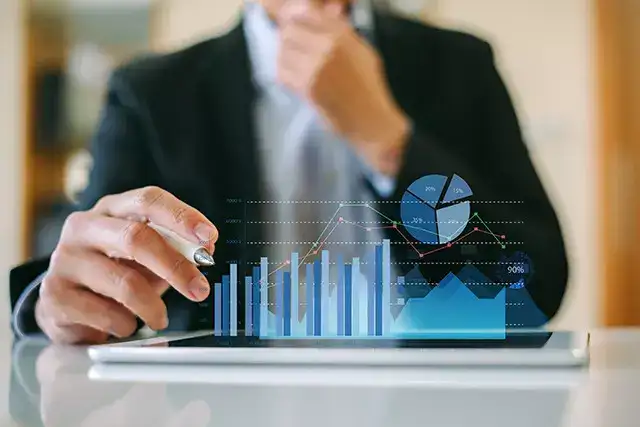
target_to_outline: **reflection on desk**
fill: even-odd
[[[640,331],[594,333],[591,367],[588,372],[577,369],[447,369],[313,368],[194,366],[92,366],[83,348],[49,347],[40,342],[19,343],[15,348],[10,403],[13,417],[19,425],[30,426],[168,426],[328,426],[433,426],[603,427],[636,426],[640,410],[631,397],[640,384]]]

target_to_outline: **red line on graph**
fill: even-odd
[[[412,242],[396,227],[394,227],[398,233],[399,234],[407,241],[416,253],[421,257],[423,256],[420,253],[420,252]]]
[[[481,233],[505,240],[507,236],[501,235],[497,235],[490,231],[481,230],[477,227],[452,241],[438,248],[425,252],[420,252],[416,246],[400,229],[396,224],[388,226],[368,227],[354,222],[343,220],[341,217],[334,225],[317,247],[312,247],[300,261],[298,266],[301,266],[310,255],[319,253],[324,246],[331,235],[333,234],[340,224],[355,226],[366,230],[395,229],[398,234],[407,242],[420,258],[451,248],[460,242],[466,239],[476,233]],[[270,273],[269,276],[274,273],[290,264],[290,261],[285,261]]]

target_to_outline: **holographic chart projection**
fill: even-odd
[[[238,309],[243,306],[244,335],[266,338],[326,338],[479,339],[503,339],[507,328],[538,326],[546,321],[529,296],[526,287],[534,273],[532,261],[518,248],[522,243],[510,241],[509,236],[500,232],[500,222],[482,218],[473,208],[473,191],[461,176],[428,175],[414,182],[391,210],[399,216],[397,221],[374,203],[307,201],[303,203],[333,208],[334,214],[321,222],[322,230],[314,241],[279,241],[257,242],[248,237],[241,243],[246,246],[259,245],[264,252],[258,258],[231,264],[220,282],[213,284],[214,333],[219,336],[238,336]],[[346,228],[354,228],[379,235],[380,240],[347,242],[339,240]],[[247,213],[244,218],[229,219],[246,227],[259,226],[268,227],[276,221],[255,219]],[[346,213],[355,209],[367,210],[376,221],[352,220]],[[345,243],[360,245],[361,256],[344,256]],[[237,201],[245,205],[243,212],[250,212],[252,207],[276,202]],[[281,259],[270,259],[267,253],[287,254]],[[483,252],[491,252],[492,259],[483,258]],[[245,299],[238,300],[240,286]]]

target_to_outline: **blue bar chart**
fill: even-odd
[[[265,338],[338,338],[342,337],[365,338],[385,337],[394,338],[432,338],[461,339],[468,338],[471,330],[477,339],[479,330],[487,331],[479,335],[488,339],[505,338],[505,289],[491,299],[478,299],[455,274],[450,274],[436,287],[424,297],[411,299],[395,298],[391,286],[405,285],[405,277],[399,276],[392,280],[391,270],[390,241],[384,240],[377,244],[363,262],[359,257],[345,262],[340,255],[333,256],[328,250],[323,250],[314,262],[301,262],[298,253],[292,253],[286,264],[269,272],[269,258],[260,258],[260,265],[252,268],[251,273],[242,279],[238,278],[238,265],[230,264],[229,275],[223,276],[221,283],[214,284],[214,334],[218,336],[238,336],[238,286],[244,286],[244,335]],[[392,308],[401,306],[400,314],[394,317]],[[330,275],[332,267],[336,274]]]

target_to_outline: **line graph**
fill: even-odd
[[[311,257],[320,254],[331,236],[342,226],[348,226],[357,227],[368,231],[392,229],[408,244],[420,259],[451,248],[465,241],[475,234],[482,234],[491,236],[502,249],[506,249],[507,236],[502,234],[496,234],[476,211],[467,221],[461,222],[460,226],[452,232],[445,235],[418,225],[403,223],[394,220],[378,210],[369,203],[339,203],[339,205],[319,235],[305,254],[300,259],[298,263],[298,269]],[[427,233],[432,234],[437,238],[451,241],[436,248],[425,251],[418,249],[416,242],[412,241],[401,229],[402,225],[408,229],[415,229]],[[344,219],[340,214],[345,208],[355,208],[368,209],[386,221],[386,225],[365,225]],[[276,275],[279,270],[286,268],[292,263],[289,259],[278,264],[268,276]],[[467,233],[459,235],[461,231],[475,219],[484,227],[475,227]],[[451,237],[460,235],[452,240]]]

